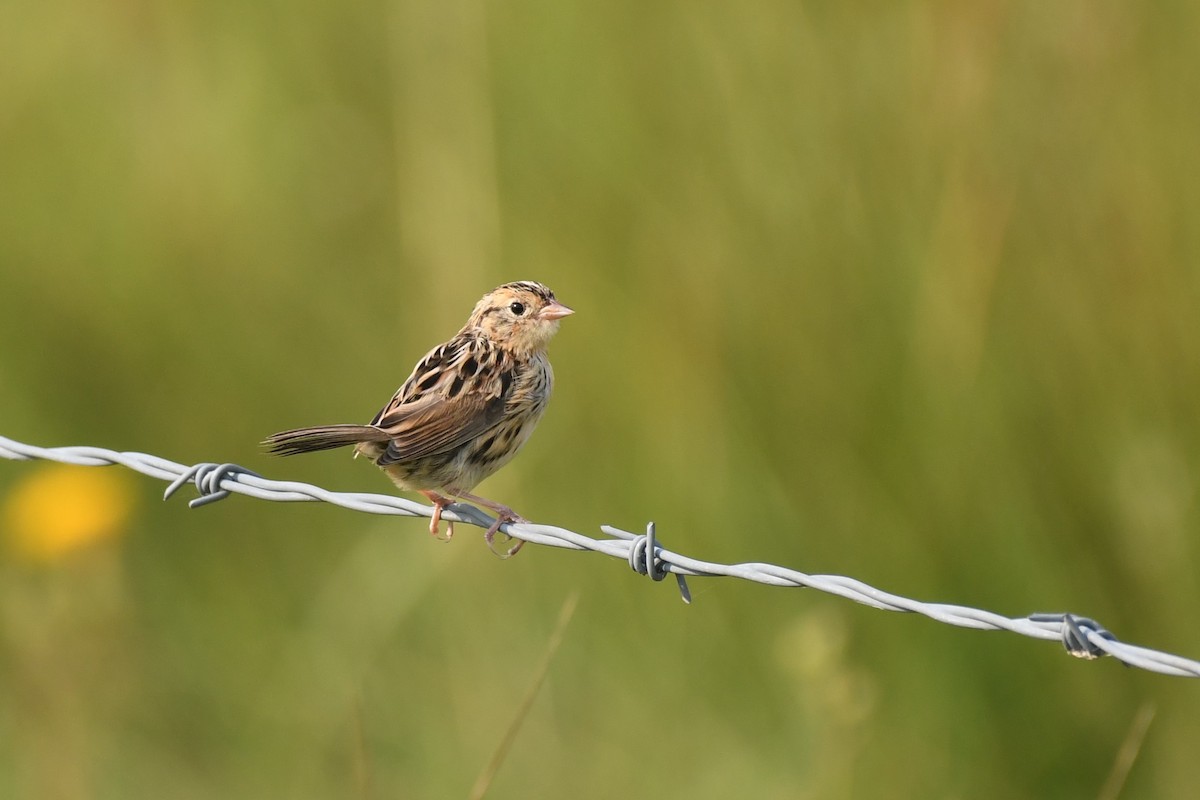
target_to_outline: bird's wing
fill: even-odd
[[[481,337],[460,335],[433,350],[420,361],[412,374],[388,404],[376,416],[372,423],[390,437],[386,450],[376,462],[380,467],[454,450],[495,426],[503,419],[505,405],[512,390],[515,365],[509,355]]]

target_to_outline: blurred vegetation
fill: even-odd
[[[666,545],[691,555],[853,575],[899,593],[1020,614],[1064,609],[1095,616],[1126,640],[1197,656],[1200,345],[1200,8],[1190,3],[688,3],[438,2],[276,3],[14,0],[0,11],[0,433],[39,445],[87,444],[154,453],[181,461],[225,461],[342,490],[389,491],[386,479],[342,453],[272,462],[255,449],[262,435],[290,426],[369,419],[428,348],[455,331],[482,292],[508,279],[542,279],[576,310],[552,345],[558,392],[528,449],[481,489],[535,519],[586,531],[656,520]],[[1197,783],[1200,700],[1195,683],[1069,659],[1051,645],[881,613],[818,594],[695,580],[695,605],[599,557],[534,549],[500,563],[467,528],[449,546],[430,539],[422,523],[237,498],[197,511],[157,501],[163,486],[128,473],[109,483],[35,464],[0,463],[0,767],[0,796],[39,798],[463,797],[498,746],[530,684],[565,597],[578,588],[582,599],[542,690],[492,788],[492,797],[1096,797],[1139,708],[1158,709],[1125,791],[1128,797],[1192,797]],[[30,549],[40,524],[59,538]]]

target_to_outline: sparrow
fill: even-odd
[[[505,522],[527,522],[507,506],[470,493],[474,487],[510,461],[527,441],[545,411],[555,380],[546,349],[562,318],[575,312],[557,301],[549,287],[529,280],[504,284],[483,296],[460,331],[446,342],[435,347],[419,361],[409,377],[369,424],[336,424],[287,430],[267,437],[262,443],[270,453],[284,456],[349,446],[381,468],[400,489],[419,492],[434,504],[429,532],[437,536],[443,509],[460,499],[493,511],[498,517],[484,535],[490,549],[505,558],[515,554],[524,542],[519,540],[504,554],[495,549],[494,536]],[[447,539],[453,535],[453,523],[447,519]]]

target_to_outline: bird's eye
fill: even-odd
[[[516,316],[520,316],[524,314],[526,309],[525,305],[518,301],[514,301],[509,307],[511,312]]]

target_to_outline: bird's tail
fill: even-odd
[[[262,443],[269,453],[286,456],[372,442],[386,442],[390,437],[378,427],[366,425],[340,424],[295,429],[276,433],[266,438]]]

